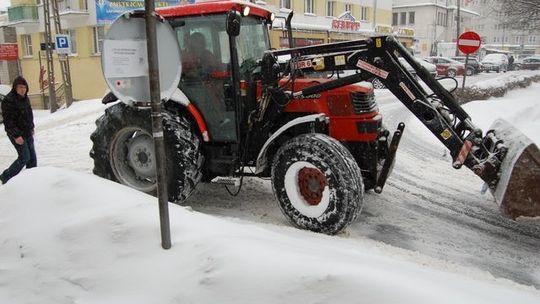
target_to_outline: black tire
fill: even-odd
[[[447,71],[447,75],[445,76],[450,77],[455,77],[457,74],[456,70],[452,69],[448,69]]]
[[[467,68],[466,71],[466,76],[471,76],[475,73],[474,69],[470,68]]]
[[[155,156],[153,156],[153,147],[150,110],[131,107],[123,103],[118,103],[106,109],[105,114],[96,121],[97,129],[91,136],[93,146],[90,155],[94,160],[94,166],[93,173],[99,176],[150,194],[156,194]],[[188,198],[201,178],[202,157],[199,136],[194,132],[190,121],[183,117],[164,110],[163,115],[163,126],[168,182],[168,194],[170,202],[180,202]]]
[[[272,187],[281,209],[285,216],[295,225],[303,229],[330,234],[336,234],[345,228],[356,219],[362,208],[364,187],[360,169],[350,152],[338,141],[324,134],[303,134],[289,140],[279,149],[274,158],[272,169]],[[307,198],[302,192],[300,177],[305,169],[313,171],[316,176],[321,178],[325,183],[317,184],[318,180],[310,175],[304,180],[307,185],[303,188],[315,196],[320,195],[318,202],[307,202],[314,197]],[[312,189],[313,182],[315,182],[314,189]]]

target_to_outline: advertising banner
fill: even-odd
[[[18,58],[18,45],[15,43],[3,43],[1,44],[0,45],[0,60],[17,60]]]
[[[96,0],[96,19],[98,25],[110,24],[120,15],[126,12],[137,9],[144,10],[144,0]],[[181,4],[193,3],[197,0],[155,0],[155,6],[156,8],[169,6],[173,6]]]

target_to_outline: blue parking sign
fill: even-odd
[[[71,52],[71,46],[70,39],[69,35],[68,35],[58,34],[60,35],[55,35],[56,49],[58,54],[70,54]]]

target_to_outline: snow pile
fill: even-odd
[[[491,97],[500,97],[505,95],[508,91],[519,88],[523,88],[531,85],[531,83],[540,81],[540,72],[532,71],[531,72],[518,74],[510,73],[491,79],[477,82],[463,89],[459,88],[453,93],[459,101],[461,103],[465,103],[474,100],[483,100],[488,99]]]
[[[170,213],[173,247],[166,252],[159,245],[159,225],[155,198],[93,176],[60,169],[37,168],[25,171],[0,189],[0,274],[0,303],[38,303],[42,304],[83,303],[329,303],[539,303],[540,294],[537,290],[494,279],[487,274],[455,269],[450,264],[437,264],[428,258],[418,257],[414,260],[392,247],[366,240],[354,241],[301,231],[294,228],[256,225],[248,222],[232,222],[191,211],[187,208],[171,205]]]
[[[498,88],[507,87],[512,84],[522,82],[528,79],[540,76],[540,73],[535,73],[531,75],[529,74],[505,74],[490,80],[480,81],[470,86],[472,90],[473,89],[485,90],[490,89]]]

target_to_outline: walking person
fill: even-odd
[[[11,142],[17,151],[18,157],[0,176],[0,181],[3,185],[10,179],[16,175],[26,166],[26,168],[32,168],[37,166],[37,162],[33,139],[34,131],[33,113],[29,99],[27,95],[28,89],[27,81],[22,77],[18,75],[13,82],[12,89],[1,104],[2,114],[4,121],[5,130]]]

